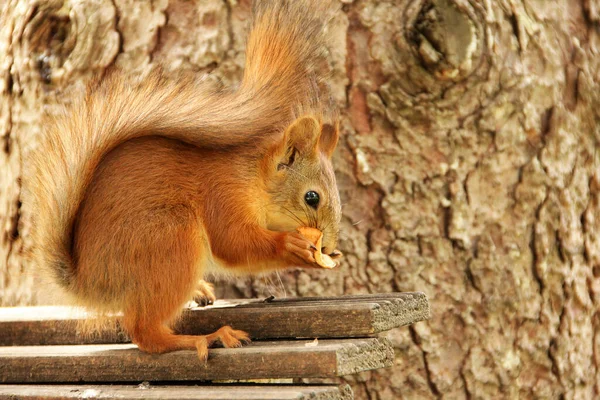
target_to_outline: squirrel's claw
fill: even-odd
[[[342,252],[338,250],[334,250],[333,252],[328,255],[333,259],[337,259],[342,257],[343,255],[343,253]]]

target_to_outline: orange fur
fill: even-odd
[[[36,261],[49,266],[62,286],[83,305],[105,312],[123,311],[123,326],[142,350],[155,353],[195,347],[201,359],[207,356],[207,346],[218,340],[225,346],[237,346],[249,337],[226,326],[210,336],[176,336],[169,327],[179,315],[184,303],[205,287],[200,282],[207,267],[245,273],[297,266],[314,266],[310,242],[294,231],[298,226],[311,226],[324,231],[324,249],[332,252],[337,242],[340,206],[330,158],[338,139],[337,120],[313,66],[323,45],[324,2],[313,0],[267,0],[256,5],[249,39],[244,79],[238,92],[217,91],[191,77],[180,76],[171,81],[159,71],[137,84],[115,70],[89,86],[86,96],[48,123],[46,134],[28,162],[25,198],[35,212],[33,233]],[[318,191],[322,199],[318,208],[309,208],[302,197],[308,190]]]

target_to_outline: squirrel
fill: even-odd
[[[201,280],[205,271],[213,269],[235,274],[254,273],[292,267],[317,267],[314,244],[295,229],[305,226],[319,229],[323,234],[322,251],[335,257],[342,209],[331,159],[339,137],[339,118],[316,64],[322,60],[327,26],[335,11],[330,2],[319,0],[261,0],[253,5],[243,78],[237,90],[216,88],[205,80],[183,74],[172,79],[158,69],[137,83],[119,71],[111,71],[89,83],[85,95],[48,119],[38,145],[25,164],[23,200],[32,212],[32,251],[35,262],[48,267],[55,279],[77,303],[100,312],[121,312],[123,328],[140,350],[154,354],[192,348],[206,361],[210,344],[219,340],[224,347],[236,347],[249,340],[248,334],[225,325],[213,334],[201,336],[175,334],[171,327],[195,292],[214,298],[210,285]]]

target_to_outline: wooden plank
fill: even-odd
[[[411,324],[429,318],[430,311],[427,297],[422,293],[393,293],[389,294],[315,298],[293,298],[268,300],[241,300],[217,301],[215,305],[187,310],[177,328],[180,332],[190,334],[208,334],[225,325],[247,331],[253,339],[366,337],[397,327]],[[90,337],[79,334],[78,323],[87,318],[85,313],[69,307],[17,307],[13,308],[0,308],[0,345],[27,345],[119,343],[128,341],[123,332],[105,331]]]
[[[125,400],[143,399],[186,400],[190,399],[203,400],[347,400],[354,399],[349,385],[292,385],[258,385],[178,386],[112,385],[0,385],[0,400],[7,399],[44,399],[48,400],[69,399],[104,399],[117,398]]]
[[[66,346],[18,346],[0,347],[0,383],[90,382],[173,381],[193,380],[204,381],[297,378],[324,378],[340,376],[393,365],[394,353],[391,343],[386,338],[364,338],[360,339],[332,339],[313,341],[309,340],[256,342],[240,348],[228,349],[219,348],[210,350],[208,363],[204,363],[199,360],[195,351],[181,351],[158,355],[152,355],[141,352],[132,344],[78,345]]]

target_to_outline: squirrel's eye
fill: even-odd
[[[317,192],[313,191],[309,191],[305,194],[304,198],[306,203],[311,207],[316,209],[319,203],[320,199],[319,195]]]

